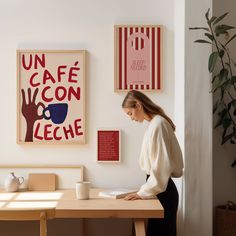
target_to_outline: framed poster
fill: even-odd
[[[115,41],[114,45],[115,49],[114,55],[115,55],[114,65],[115,71],[115,91],[124,90],[133,90],[131,89],[140,90],[161,90],[162,62],[162,26],[158,25],[115,25],[114,30],[114,35]]]
[[[115,162],[120,162],[120,150],[121,138],[121,134],[120,130],[114,129],[100,129],[98,130],[97,131],[97,161],[100,162],[108,162],[106,163]]]
[[[17,143],[85,143],[85,55],[85,50],[17,50],[17,95],[18,99],[17,104]]]

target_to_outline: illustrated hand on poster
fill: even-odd
[[[28,103],[26,102],[26,98],[24,89],[21,90],[22,96],[22,113],[25,118],[27,125],[27,129],[25,139],[26,143],[27,142],[33,141],[33,129],[35,121],[43,119],[43,113],[42,115],[38,115],[38,109],[41,105],[45,110],[45,106],[42,102],[38,102],[36,105],[36,98],[39,90],[37,87],[34,92],[31,100],[31,88],[28,88]]]

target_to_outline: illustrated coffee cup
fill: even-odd
[[[66,103],[57,103],[53,104],[49,104],[43,111],[43,115],[44,119],[49,120],[51,119],[54,124],[59,124],[63,123],[67,115],[68,109],[68,104]],[[47,113],[45,112],[49,112],[49,116]]]
[[[85,181],[78,181],[80,182],[76,182],[76,189],[75,187],[76,193],[76,198],[81,200],[85,200],[89,199],[89,195],[90,191],[91,182]]]

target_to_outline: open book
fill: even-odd
[[[104,190],[99,192],[99,197],[110,198],[118,199],[123,198],[127,195],[133,193],[137,192],[137,190],[132,189],[132,190],[130,189],[120,188],[118,189],[114,189]]]

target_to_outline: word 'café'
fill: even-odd
[[[77,60],[72,67],[68,68],[67,69],[67,65],[60,65],[57,67],[57,71],[56,80],[55,77],[46,69],[44,69],[43,72],[42,79],[39,75],[39,72],[36,71],[30,76],[29,81],[30,86],[34,88],[40,86],[44,85],[44,86],[41,93],[41,97],[43,101],[47,102],[51,102],[55,100],[60,101],[62,101],[67,97],[70,102],[72,98],[72,95],[75,99],[80,100],[80,86],[75,89],[72,85],[67,88],[61,85],[56,87],[54,91],[55,96],[49,95],[47,95],[47,91],[50,91],[51,87],[51,86],[46,84],[54,84],[59,83],[66,79],[68,83],[78,83],[78,80],[75,78],[78,77],[78,72],[80,69],[78,66],[79,62]],[[41,58],[37,55],[35,55],[34,65],[34,69],[37,70],[38,68],[39,63],[43,69],[46,65],[45,54],[42,54],[42,58]],[[30,55],[30,60],[27,66],[25,60],[25,55],[23,55],[22,58],[22,64],[25,70],[29,70],[32,68],[33,64],[32,55]]]

